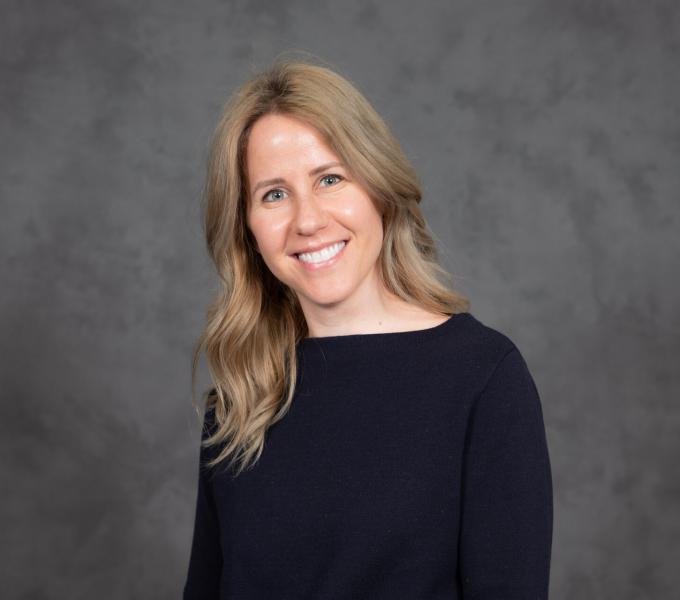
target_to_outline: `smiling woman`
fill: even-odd
[[[386,303],[388,292],[380,280],[379,257],[383,241],[382,219],[368,193],[350,175],[335,153],[314,128],[299,120],[280,114],[268,114],[257,121],[251,130],[247,148],[247,181],[259,181],[273,170],[282,175],[272,180],[280,187],[267,191],[260,197],[254,192],[261,184],[256,185],[248,203],[247,222],[263,260],[275,277],[295,293],[312,336],[322,331],[329,314],[342,315],[346,325],[351,324],[351,315],[371,314],[362,307],[378,307]]]
[[[206,394],[194,531],[184,598],[316,598],[473,598],[477,600],[547,598],[552,529],[552,479],[538,391],[520,352],[510,339],[471,316],[467,299],[452,288],[419,205],[421,193],[416,174],[383,120],[350,82],[328,68],[302,62],[278,62],[242,85],[227,103],[213,139],[208,169],[204,222],[208,248],[222,283],[193,356],[194,382],[199,355],[204,351],[213,384]]]

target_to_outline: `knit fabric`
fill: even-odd
[[[517,346],[506,335],[482,323],[470,313],[458,313],[436,327],[407,332],[305,338],[298,345],[298,382],[290,411],[268,430],[264,450],[256,466],[235,477],[222,466],[208,471],[204,463],[217,449],[201,449],[193,542],[183,596],[185,600],[212,599],[256,600],[276,599],[543,600],[548,598],[553,518],[552,477],[541,404],[535,383]],[[213,413],[206,411],[203,438],[213,426]]]

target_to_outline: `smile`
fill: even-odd
[[[336,262],[336,257],[341,254],[346,245],[346,241],[341,241],[315,252],[296,254],[298,260],[308,268],[318,268],[324,266],[329,266]]]

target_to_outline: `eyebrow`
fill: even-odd
[[[253,189],[252,194],[254,195],[257,190],[270,185],[281,184],[285,183],[285,179],[281,178],[271,178],[273,179],[263,180],[257,183]],[[329,168],[338,166],[343,167],[345,166],[341,163],[336,161],[323,164],[309,171],[309,176],[315,175]]]

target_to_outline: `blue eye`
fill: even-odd
[[[343,177],[339,175],[333,174],[329,174],[322,177],[322,181],[334,178],[339,181],[343,179]]]
[[[270,195],[271,194],[281,194],[285,193],[281,190],[279,189],[274,189],[267,192],[263,197],[263,199],[265,202]],[[275,200],[281,199],[279,198],[275,198]]]
[[[263,201],[269,203],[277,201],[282,199],[285,192],[279,188],[275,188],[265,193],[262,198]],[[323,186],[326,187],[334,185],[340,181],[344,180],[343,176],[335,174],[329,174],[321,177],[321,182],[331,180],[330,184]],[[278,194],[279,196],[274,196],[274,194]]]

